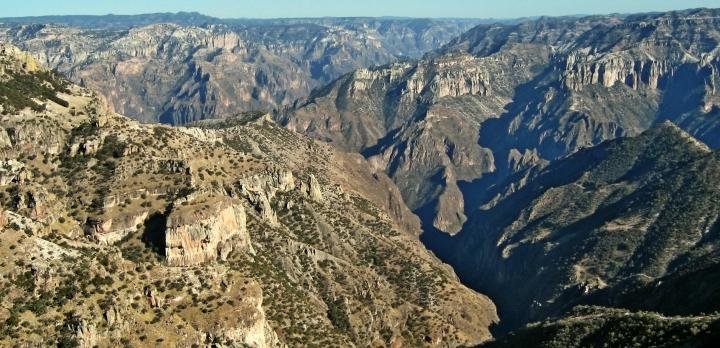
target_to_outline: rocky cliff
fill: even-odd
[[[185,266],[202,263],[219,259],[226,260],[229,254],[235,250],[253,253],[246,225],[246,215],[243,205],[228,199],[219,199],[211,197],[204,197],[200,198],[192,197],[173,203],[172,212],[168,215],[164,239],[165,257],[170,265]]]

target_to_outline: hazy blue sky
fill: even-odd
[[[547,15],[588,14],[642,12],[701,7],[720,7],[720,0],[123,0],[13,0],[3,5],[0,16],[30,16],[56,14],[132,14],[158,12],[197,11],[208,15],[225,18],[234,17],[307,17],[330,16],[397,16],[420,17],[459,17],[502,18]]]

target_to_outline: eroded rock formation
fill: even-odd
[[[148,211],[140,211],[135,213],[120,214],[112,217],[103,216],[97,217],[89,217],[85,223],[84,232],[91,240],[103,245],[111,245],[119,241],[129,235],[141,231],[148,216]]]
[[[165,234],[165,256],[168,263],[173,266],[188,266],[218,259],[224,261],[232,250],[254,253],[247,229],[245,208],[237,201],[231,199],[202,196],[174,205],[171,212],[168,216]]]

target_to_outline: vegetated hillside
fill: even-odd
[[[295,107],[279,113],[276,118],[291,129],[334,144],[344,149],[362,152],[377,168],[383,170],[398,184],[409,206],[423,218],[427,228],[456,234],[467,220],[467,214],[490,199],[498,183],[528,167],[559,158],[609,139],[635,135],[665,120],[671,121],[714,148],[720,145],[717,81],[719,77],[717,48],[720,43],[718,9],[693,10],[626,16],[606,16],[543,18],[519,23],[479,25],[418,62],[400,62],[377,68],[357,70],[316,91]]]
[[[373,173],[361,155],[346,154],[282,128],[261,113],[243,113],[222,122],[204,122],[188,127],[145,125],[109,111],[99,94],[73,84],[46,70],[14,46],[0,47],[0,84],[20,85],[30,99],[4,94],[0,109],[0,341],[1,346],[183,346],[206,345],[271,347],[284,346],[456,346],[477,344],[490,338],[488,327],[498,320],[491,300],[461,285],[450,268],[431,255],[418,241],[419,223],[405,205],[397,189],[383,173]]]
[[[578,307],[571,312],[568,317],[555,321],[548,321],[534,324],[516,333],[484,345],[481,347],[555,347],[559,348],[574,347],[707,347],[713,346],[719,337],[720,319],[719,315],[712,315],[692,317],[666,317],[652,312],[630,312],[626,310],[597,307]]]
[[[101,92],[115,111],[132,116],[142,121],[183,124],[202,119],[221,117],[240,111],[269,111],[308,95],[311,89],[322,85],[352,70],[417,57],[446,43],[478,22],[471,20],[451,20],[368,18],[248,20],[223,20],[191,13],[129,16],[99,16],[40,17],[0,19],[0,41],[14,44],[29,52],[46,65],[67,75],[75,82]]]
[[[720,157],[706,146],[668,121],[635,137],[609,141],[540,167],[534,167],[506,181],[493,201],[477,210],[463,230],[453,238],[441,233],[427,234],[426,240],[442,258],[448,260],[466,283],[489,294],[498,305],[505,330],[517,328],[527,323],[561,315],[575,305],[586,303],[661,312],[670,315],[697,315],[718,310],[720,287],[716,274],[719,247],[720,185]]]

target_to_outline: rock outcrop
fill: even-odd
[[[84,229],[85,235],[97,243],[103,245],[111,245],[119,241],[129,235],[137,232],[143,228],[144,223],[148,216],[147,210],[133,213],[120,214],[110,218],[102,216],[98,217],[89,217],[86,222]]]
[[[306,193],[310,198],[312,200],[316,202],[322,202],[323,198],[321,189],[320,184],[313,174],[311,174],[308,179],[307,189]]]
[[[0,160],[0,186],[6,186],[12,183],[20,183],[30,178],[31,174],[27,171],[24,164],[20,162],[13,159],[6,160]]]
[[[102,145],[104,140],[102,136],[98,136],[100,137],[95,137],[79,139],[75,139],[77,140],[69,145],[68,154],[70,157],[74,157],[78,155],[92,155],[98,152]]]
[[[115,329],[123,325],[124,324],[124,320],[122,311],[116,306],[112,306],[107,310],[105,311],[104,316],[105,321],[108,327]]]
[[[274,169],[261,174],[257,174],[244,179],[239,182],[240,190],[238,195],[244,198],[252,205],[253,205],[264,221],[272,226],[278,226],[277,215],[271,203],[278,192],[283,193],[288,192],[296,188],[294,176],[290,170]]]
[[[584,86],[599,84],[605,87],[611,87],[618,83],[624,84],[633,89],[645,87],[652,89],[657,89],[662,77],[667,74],[672,74],[674,69],[683,64],[686,57],[679,57],[674,61],[665,60],[661,61],[655,60],[651,57],[645,57],[647,60],[636,60],[636,54],[623,54],[611,53],[595,56],[588,54],[584,51],[570,53],[566,59],[566,65],[563,80],[565,87],[573,91],[580,91]]]
[[[250,284],[251,293],[245,292],[243,297],[239,299],[240,303],[237,306],[235,311],[238,322],[233,326],[217,330],[211,333],[212,337],[218,339],[235,343],[250,347],[264,348],[285,347],[280,341],[276,333],[267,320],[265,311],[262,306],[263,297],[257,284]]]
[[[151,308],[160,308],[162,307],[164,303],[164,299],[158,296],[158,292],[156,288],[153,286],[147,286],[143,289],[143,293],[148,303]]]
[[[97,346],[97,342],[99,341],[99,334],[95,326],[86,320],[80,321],[75,329],[75,336],[77,340],[78,347],[83,348],[91,348]]]
[[[30,53],[22,50],[15,46],[4,43],[0,43],[0,74],[16,71],[24,71],[30,73],[40,70],[40,66]]]
[[[225,260],[231,251],[254,253],[246,225],[246,216],[245,209],[240,202],[225,198],[207,197],[199,197],[179,204],[175,204],[167,218],[167,224],[165,234],[165,256],[169,265],[176,266],[189,266],[215,260]]]
[[[0,149],[4,149],[12,147],[12,142],[9,135],[6,130],[4,128],[0,129]]]

